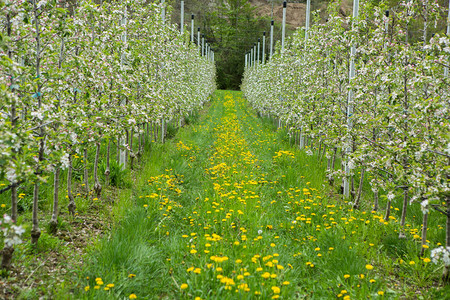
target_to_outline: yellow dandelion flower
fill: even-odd
[[[134,293],[129,295],[129,299],[137,299],[137,297]]]
[[[188,284],[184,283],[183,284],[182,283],[180,287],[183,291],[184,290],[188,288]]]
[[[274,294],[280,294],[281,289],[280,288],[276,286],[272,286],[271,288]]]
[[[372,270],[374,267],[372,265],[368,264],[366,266],[367,271],[368,270]]]

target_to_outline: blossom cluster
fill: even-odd
[[[20,226],[14,225],[14,221],[11,218],[11,217],[5,214],[1,220],[0,218],[0,224],[1,232],[3,233],[4,241],[5,246],[9,247],[13,247],[15,245],[21,244],[22,242],[21,236],[25,231],[22,226]]]

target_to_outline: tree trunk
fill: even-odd
[[[14,248],[10,246],[6,246],[1,250],[2,258],[1,269],[6,270],[11,270],[11,263],[14,251]]]
[[[38,241],[41,234],[41,230],[39,228],[38,213],[38,209],[39,189],[39,184],[37,180],[34,185],[33,201],[32,214],[32,220],[31,239],[31,243],[36,245]]]
[[[56,167],[54,175],[54,186],[53,203],[53,207],[52,216],[49,225],[49,233],[52,234],[56,234],[57,232],[57,228],[58,222],[57,217],[58,219],[58,206],[59,190],[60,172],[60,168]]]
[[[165,121],[166,120],[162,119],[161,130],[161,140],[162,144],[164,144],[165,132]]]
[[[127,131],[128,134],[127,135],[129,138],[129,142],[130,154],[129,152],[130,158],[130,169],[133,170],[134,168],[134,161],[135,155],[133,149],[133,142],[134,134],[134,130],[132,127],[131,131]]]
[[[363,166],[361,169],[361,175],[358,190],[357,196],[356,196],[354,204],[354,209],[359,209],[360,205],[360,201],[362,193],[363,184],[365,172],[365,168]]]
[[[120,137],[117,138],[117,143],[116,156],[117,164],[120,165]]]
[[[319,158],[319,162],[322,162],[322,160],[326,152],[326,145],[324,142],[323,147],[323,151],[322,151],[320,156]],[[329,163],[328,161],[328,165],[329,167]]]
[[[378,189],[375,193],[374,191],[374,204],[373,209],[374,211],[378,211],[379,207],[379,196]]]
[[[146,137],[145,141],[148,143],[151,142],[149,135],[149,122],[147,122],[146,125]],[[144,147],[145,149],[145,145],[146,145],[144,141]]]
[[[142,124],[142,133],[140,130],[139,137],[140,135],[139,144],[139,150],[138,155],[141,156],[143,152],[143,150],[145,143],[145,124]]]
[[[446,228],[446,241],[445,245],[446,249],[449,249],[450,247],[450,196],[447,196],[446,199],[446,204],[447,208],[446,213],[447,211]],[[444,266],[443,274],[442,278],[445,284],[449,284],[450,282],[450,265],[445,265],[447,266]]]
[[[105,186],[107,186],[109,185],[110,173],[110,157],[111,143],[111,139],[108,139],[107,149],[106,162],[105,179]]]
[[[11,182],[12,185],[11,190],[11,217],[14,222],[17,222],[18,215],[17,206],[17,189],[16,182]],[[13,129],[17,127],[17,119],[16,117],[17,113],[16,102],[14,97],[11,98],[12,102],[11,105],[10,118],[11,126]],[[9,13],[6,16],[6,23],[7,34],[10,38],[12,34],[11,17]],[[12,147],[12,154],[11,161],[14,162],[16,161],[16,157],[17,151],[15,147]],[[11,49],[8,49],[7,53],[9,58],[13,61],[13,53]],[[15,80],[13,76],[10,77],[11,87]]]
[[[331,168],[330,167],[331,172],[334,172],[335,168],[335,165],[337,153],[337,146],[336,148],[335,146],[333,155],[332,159]],[[334,179],[332,174],[330,174],[329,177],[329,184],[332,185],[334,184]]]
[[[406,213],[408,202],[408,192],[409,192],[408,188],[404,188],[404,192],[403,203],[401,219],[401,230],[399,234],[399,238],[406,238],[406,236],[404,230],[405,225],[406,221]]]
[[[38,214],[39,186],[39,182],[37,178],[34,184],[33,202],[32,215],[32,219],[31,240],[32,244],[37,244],[38,241],[41,234],[39,227]],[[40,25],[39,14],[36,0],[32,0],[34,17],[36,49],[36,78],[40,78],[41,73],[40,72],[41,47],[40,30]],[[41,139],[39,143],[39,152],[38,159],[39,163],[36,169],[36,173],[39,174],[41,173],[40,166],[41,168],[41,163],[44,159],[45,141],[45,133],[42,119],[39,123],[40,129],[39,138]],[[40,109],[42,105],[42,97],[41,95],[42,87],[41,83],[37,82],[37,91],[38,109]]]
[[[17,222],[18,214],[17,204],[18,200],[17,191],[17,187],[14,183],[11,189],[11,217],[14,222]]]
[[[73,173],[72,164],[72,155],[70,155],[69,158],[69,162],[67,180],[67,189],[69,201],[68,208],[69,212],[73,217],[75,214],[76,206],[72,192],[72,171]]]
[[[94,166],[94,189],[97,198],[100,198],[101,194],[102,187],[99,181],[98,174],[99,155],[100,153],[100,143],[98,140],[96,143],[96,152]]]
[[[350,194],[353,200],[354,198],[355,200],[355,191],[354,176],[351,176],[351,190]]]
[[[89,188],[88,171],[88,161],[87,148],[84,148],[83,152],[84,168],[84,179],[83,177],[84,185],[84,189],[86,194],[89,194],[90,190]]]
[[[128,164],[128,163],[129,157],[128,159],[129,152],[128,148],[130,147],[130,135],[128,130],[125,130],[126,138],[126,144],[127,146],[125,150],[125,163]],[[132,147],[131,150],[132,152]]]
[[[388,200],[387,204],[386,209],[385,217],[384,218],[386,222],[389,221],[391,206],[391,200]]]
[[[322,151],[322,139],[320,139],[319,141],[318,150],[317,148],[318,154],[319,159],[320,159]]]

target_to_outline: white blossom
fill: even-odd
[[[65,153],[61,158],[61,168],[63,169],[67,169],[69,166],[69,162],[70,164],[69,160],[70,156],[68,153]]]
[[[427,198],[426,200],[422,201],[421,204],[421,209],[424,215],[425,214],[429,212],[428,206],[429,202]]]
[[[395,198],[395,196],[393,192],[392,191],[389,191],[388,195],[387,193],[387,199],[391,201]]]
[[[6,173],[6,177],[9,182],[14,183],[15,183],[17,179],[17,175],[15,169],[13,168],[8,168]]]

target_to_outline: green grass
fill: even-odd
[[[120,221],[111,233],[88,251],[85,264],[74,287],[73,298],[96,299],[124,299],[135,293],[139,299],[196,299],[274,299],[332,299],[349,297],[353,299],[402,299],[407,298],[444,299],[448,288],[443,288],[438,282],[442,266],[427,263],[417,256],[421,244],[412,237],[420,227],[421,210],[415,205],[408,207],[407,239],[398,240],[399,222],[399,211],[393,210],[394,219],[384,223],[383,212],[370,212],[370,193],[365,194],[362,209],[356,211],[334,194],[328,185],[325,174],[326,161],[319,162],[316,155],[308,156],[289,141],[284,130],[276,130],[270,120],[257,118],[238,92],[217,91],[207,112],[176,133],[173,139],[152,149],[149,160],[130,194],[122,195],[123,203]],[[430,249],[443,242],[442,217],[432,213],[429,233]],[[400,199],[392,205],[400,209]],[[115,284],[108,290],[103,289],[109,284]]]

